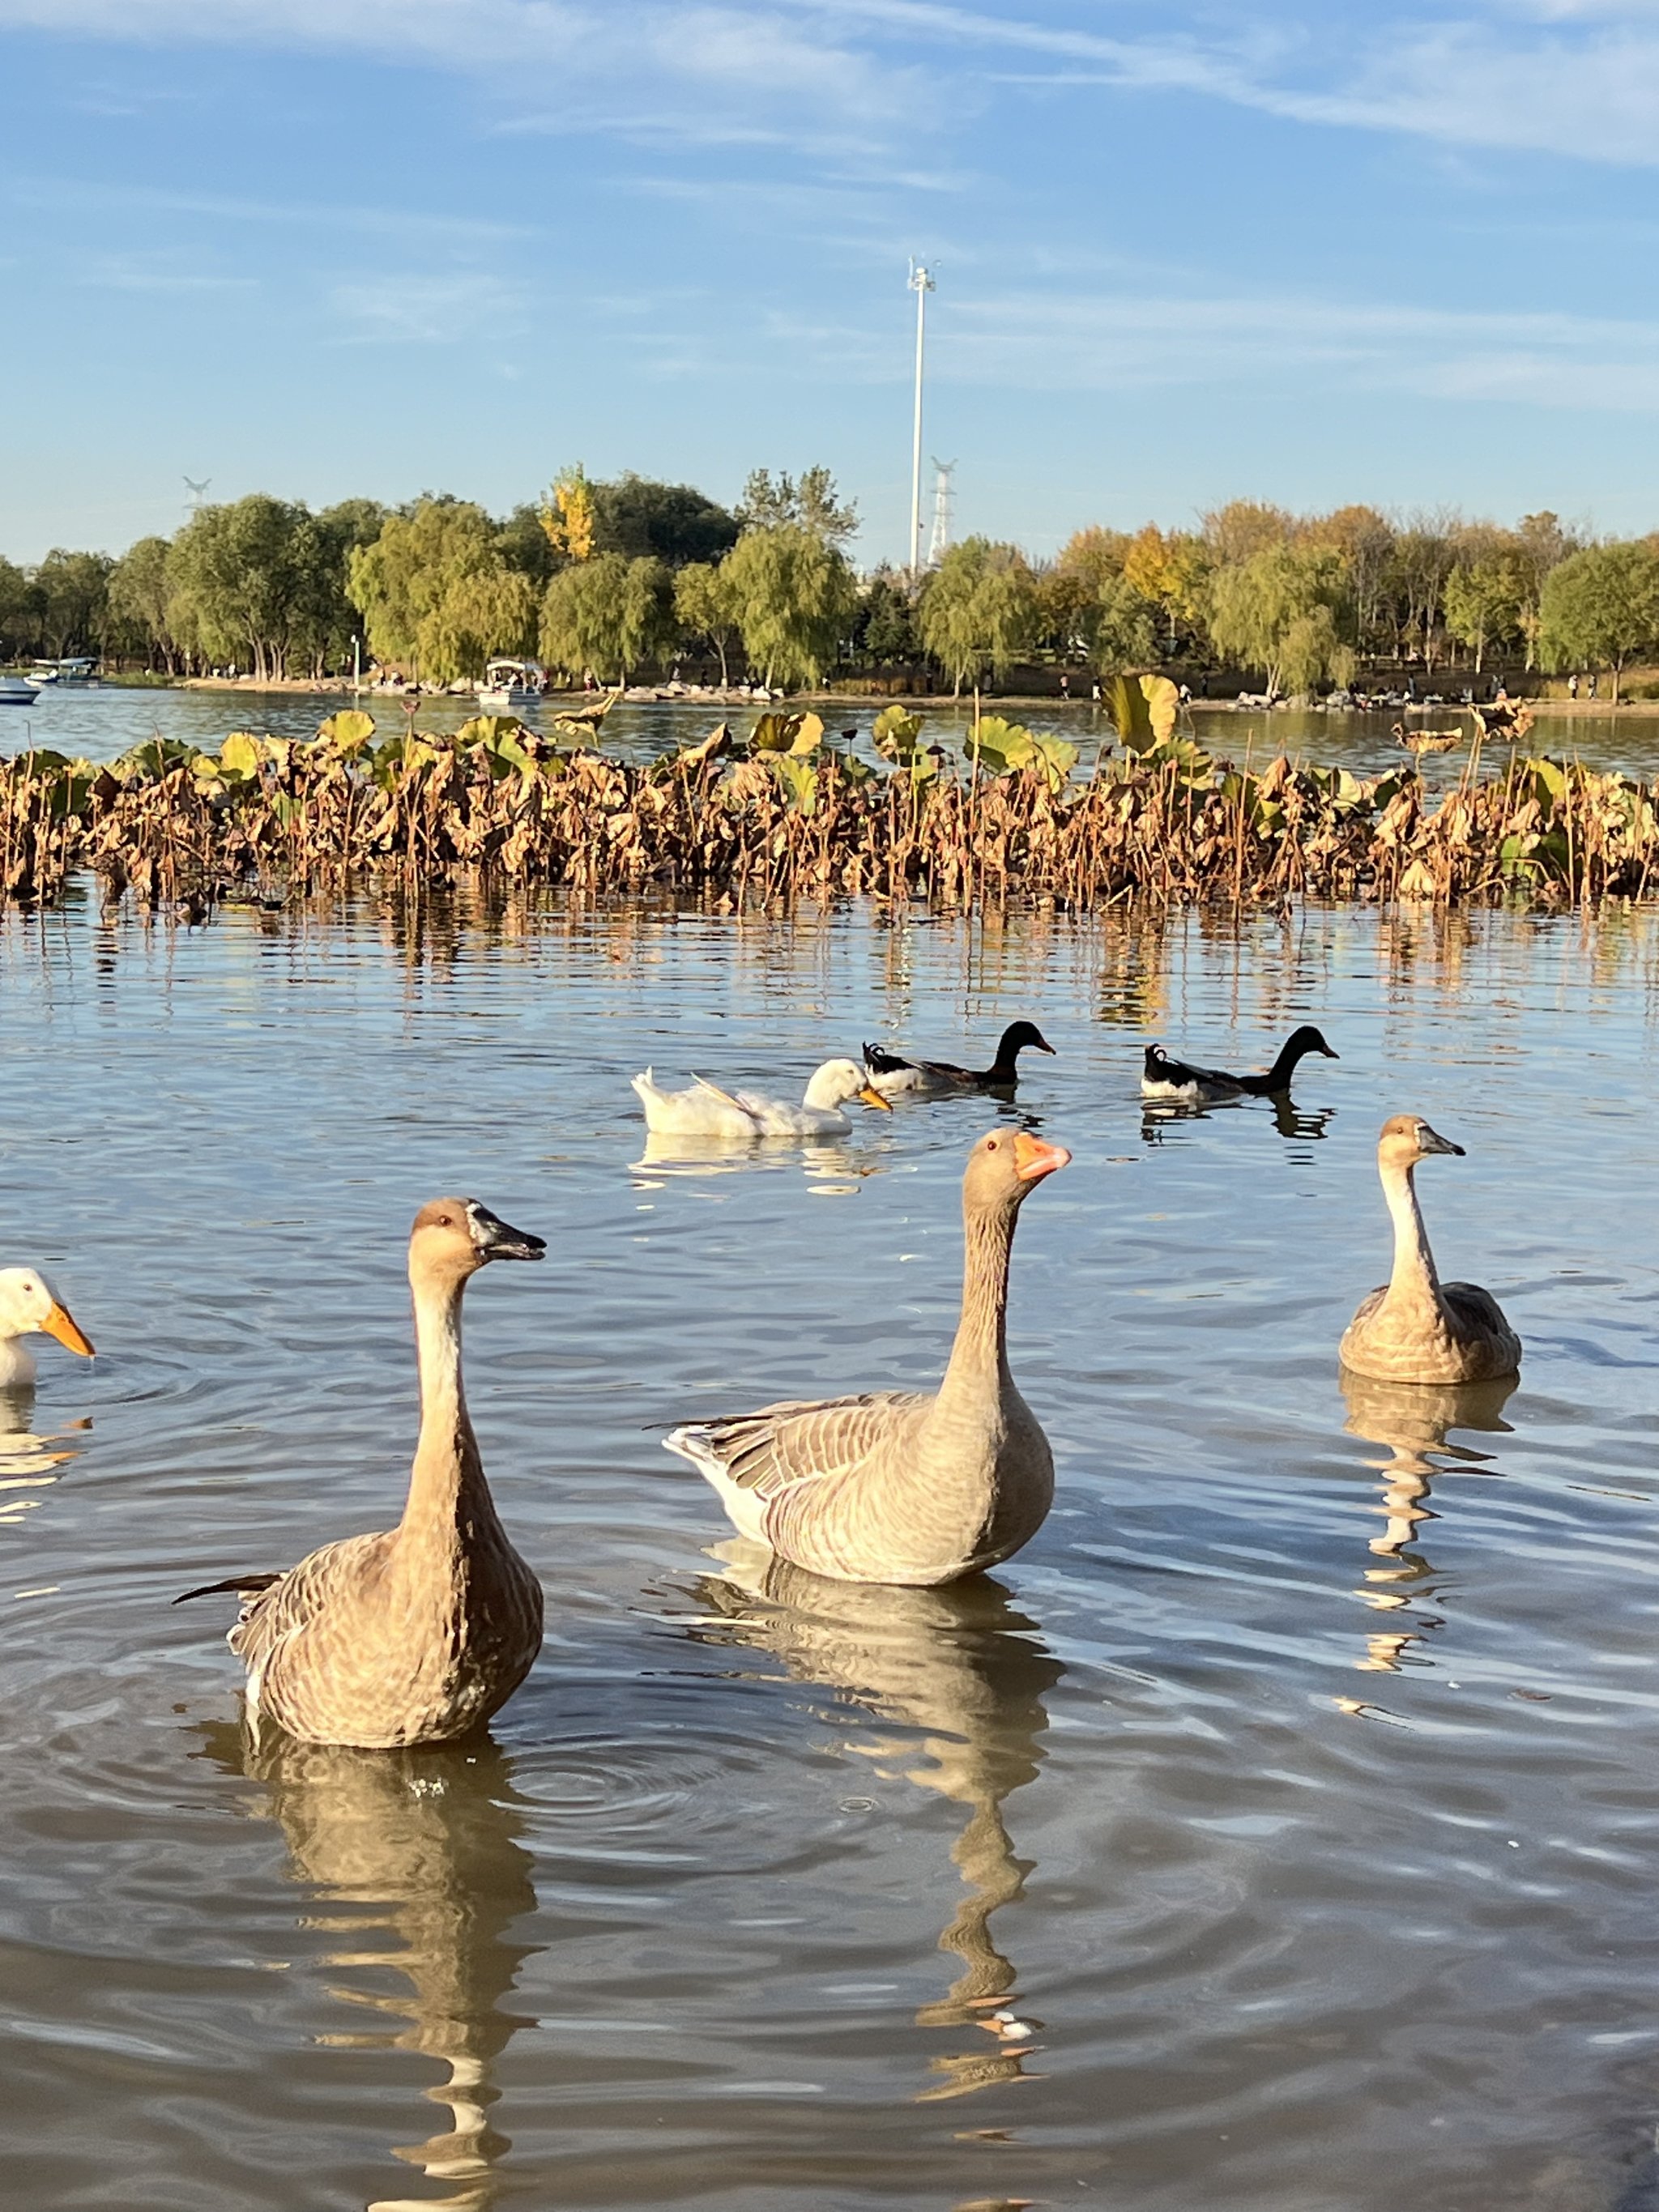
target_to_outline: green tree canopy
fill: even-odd
[[[590,669],[605,678],[626,682],[633,669],[664,641],[668,630],[669,574],[660,562],[647,557],[630,560],[618,553],[603,553],[562,569],[549,582],[543,605],[541,624],[542,653],[547,660],[576,675]]]
[[[719,656],[722,687],[729,684],[729,653],[741,634],[741,607],[732,580],[724,563],[718,567],[707,562],[691,562],[680,568],[673,581],[674,615],[688,638],[708,641]]]
[[[303,624],[307,559],[315,556],[301,534],[312,520],[302,507],[258,493],[228,504],[202,507],[175,538],[168,558],[169,621],[172,629],[209,657],[248,664],[258,679],[283,678],[296,632]]]
[[[939,661],[958,693],[966,684],[978,684],[988,670],[1000,673],[1030,646],[1037,614],[1031,571],[1016,546],[973,536],[950,548],[922,589],[917,628],[925,647]]]
[[[850,631],[859,598],[855,579],[843,556],[820,534],[798,523],[748,529],[721,567],[735,597],[746,653],[751,667],[761,671],[767,684],[793,689],[817,684]]]
[[[533,633],[536,596],[532,580],[507,562],[499,545],[496,526],[480,507],[449,497],[426,497],[387,519],[374,543],[355,548],[349,559],[349,594],[363,614],[370,647],[380,660],[413,669],[431,681],[447,682],[479,676],[490,655],[526,652]]]
[[[853,642],[865,661],[875,664],[909,663],[917,658],[921,650],[915,632],[913,599],[907,583],[884,568],[872,576],[866,586],[854,624]]]
[[[630,471],[613,481],[592,486],[595,551],[619,553],[630,559],[655,558],[673,570],[691,563],[717,562],[737,542],[740,527],[736,517],[691,486],[655,482]]]
[[[1613,677],[1613,702],[1618,703],[1622,672],[1632,659],[1659,644],[1659,554],[1645,541],[1623,541],[1589,547],[1571,556],[1551,572],[1544,586],[1541,602],[1540,653],[1546,666],[1556,670],[1582,666],[1610,670]]]
[[[1327,678],[1345,682],[1352,673],[1353,656],[1340,628],[1347,600],[1345,565],[1334,550],[1281,542],[1267,544],[1249,559],[1218,568],[1210,580],[1208,627],[1217,653],[1264,674],[1269,692],[1304,691]]]
[[[1109,576],[1102,584],[1086,617],[1090,661],[1103,677],[1154,666],[1158,657],[1157,608],[1122,575]]]
[[[827,468],[817,465],[805,471],[798,481],[783,472],[775,480],[768,469],[754,470],[748,477],[737,511],[737,519],[745,530],[769,530],[797,526],[830,547],[842,548],[858,529],[856,505],[840,502],[833,477]]]
[[[181,645],[173,631],[170,611],[173,587],[169,579],[170,544],[165,538],[155,534],[136,541],[117,564],[109,579],[108,600],[112,625],[122,643],[149,658],[158,658],[167,673],[175,673],[180,664]]]

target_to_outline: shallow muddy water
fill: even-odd
[[[21,751],[31,745],[105,760],[157,735],[214,749],[233,728],[294,738],[310,738],[325,714],[352,702],[349,695],[111,687],[44,690],[30,709],[0,708],[0,752]],[[1201,743],[1220,757],[1261,768],[1276,755],[1376,775],[1406,759],[1394,738],[1398,713],[1218,711],[1200,702],[1194,708],[1194,728]],[[1568,716],[1545,711],[1528,742],[1532,750],[1582,760],[1587,767],[1650,777],[1659,775],[1659,718],[1644,714]],[[617,757],[642,762],[705,735],[723,718],[744,732],[762,708],[679,701],[620,703],[605,720],[602,742]],[[1085,770],[1111,726],[1089,703],[1024,705],[987,701],[986,712],[1005,712],[1036,729],[1056,732],[1077,746]],[[867,732],[881,702],[819,703],[832,732],[848,732],[855,750],[875,760]],[[424,730],[451,732],[477,709],[471,699],[436,697],[422,701],[417,724]],[[952,749],[962,745],[972,709],[943,703],[923,709],[929,729]],[[1430,789],[1447,788],[1463,773],[1468,754],[1462,750],[1425,758],[1422,769]],[[361,701],[385,736],[405,726],[398,697],[365,694]],[[1468,714],[1438,707],[1406,717],[1412,728],[1472,728]],[[1508,758],[1507,747],[1486,750],[1488,771]],[[533,707],[526,714],[533,724],[545,718]]]
[[[7,2110],[0,2200],[29,2212],[327,2212],[375,2205],[790,2208],[1110,2204],[1115,2212],[1635,2211],[1659,2202],[1659,1607],[1656,1607],[1655,927],[1650,921],[1311,914],[1290,923],[884,925],[862,911],[786,923],[547,907],[224,916],[203,933],[102,927],[83,909],[0,926],[0,1259],[44,1264],[100,1351],[90,1369],[46,1343],[38,1397],[0,1443],[0,2020]],[[1039,1018],[1058,1056],[1031,1064],[1018,1109],[1076,1157],[1027,1204],[1015,1254],[1012,1358],[1056,1447],[1058,1504],[1030,1549],[981,1583],[937,1594],[811,1586],[743,1552],[660,1428],[690,1413],[935,1377],[955,1317],[962,1158],[1000,1108],[972,1102],[861,1115],[844,1143],[650,1163],[627,1076],[641,1066],[787,1086],[867,1036],[972,1053],[1017,1015]],[[469,1395],[502,1514],[548,1593],[545,1655],[481,1747],[409,1757],[243,1746],[224,1607],[168,1607],[176,1591],[396,1517],[416,1411],[403,1248],[417,1204],[459,1188],[553,1241],[546,1266],[487,1271],[468,1297]],[[1521,1387],[1461,1401],[1339,1382],[1334,1349],[1355,1303],[1387,1270],[1375,1132],[1396,1109],[1419,1109],[1468,1151],[1419,1175],[1439,1259],[1498,1294],[1528,1346]],[[1138,1048],[1149,1038],[1243,1066],[1311,1017],[1343,1055],[1308,1063],[1292,1115],[1255,1103],[1188,1119],[1142,1116]]]

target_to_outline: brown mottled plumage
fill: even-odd
[[[1340,1341],[1340,1357],[1345,1368],[1386,1382],[1435,1384],[1481,1382],[1516,1374],[1522,1357],[1522,1344],[1489,1291],[1471,1284],[1439,1281],[1417,1200],[1413,1172],[1421,1158],[1437,1155],[1462,1156],[1463,1148],[1438,1135],[1419,1116],[1401,1114],[1384,1124],[1377,1147],[1378,1170],[1395,1226],[1395,1261],[1391,1279],[1364,1299]]]
[[[1046,1437],[1014,1385],[1006,1354],[1006,1316],[1011,1247],[1019,1206],[1036,1182],[1068,1163],[1070,1153],[1021,1131],[1000,1129],[980,1139],[970,1156],[963,1187],[966,1251],[961,1318],[948,1370],[936,1395],[882,1393],[823,1401],[778,1403],[748,1415],[685,1426],[665,1440],[710,1480],[738,1529],[809,1571],[841,1580],[925,1585],[945,1583],[1013,1556],[1037,1531],[1053,1503],[1053,1461]]]
[[[227,1640],[246,1665],[249,1718],[269,1717],[296,1738],[319,1743],[379,1748],[454,1740],[488,1719],[521,1683],[541,1646],[542,1598],[537,1578],[509,1543],[495,1512],[465,1401],[461,1379],[461,1304],[467,1279],[492,1259],[540,1259],[544,1241],[510,1228],[474,1200],[434,1200],[416,1218],[408,1255],[420,1362],[422,1424],[404,1515],[395,1529],[328,1544],[281,1576],[251,1576],[207,1587],[245,1593],[243,1613]]]

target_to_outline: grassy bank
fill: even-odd
[[[1659,825],[1647,785],[1503,748],[1469,761],[1457,786],[1435,800],[1409,765],[1376,780],[1276,759],[1258,773],[1212,757],[1188,736],[1138,734],[1080,778],[1075,747],[990,717],[963,751],[931,743],[920,718],[892,710],[878,724],[879,766],[830,748],[816,716],[768,714],[741,737],[722,726],[703,743],[639,768],[528,731],[507,718],[477,718],[453,737],[376,736],[367,714],[336,714],[307,742],[233,733],[216,752],[153,739],[106,767],[37,751],[0,762],[0,903],[51,904],[76,873],[93,872],[106,896],[202,911],[222,898],[285,899],[373,881],[436,884],[472,875],[504,884],[553,884],[597,896],[653,887],[738,903],[846,892],[957,908],[1026,899],[1084,909],[1134,896],[1169,904],[1335,899],[1572,905],[1659,891]]]

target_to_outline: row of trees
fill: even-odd
[[[858,519],[821,467],[796,478],[756,471],[731,510],[692,488],[629,476],[599,483],[575,468],[502,520],[452,495],[428,495],[396,509],[355,499],[318,511],[260,494],[199,511],[172,538],[143,538],[122,557],[57,550],[31,569],[0,559],[0,656],[94,653],[173,674],[231,664],[266,679],[342,672],[359,643],[367,659],[439,683],[476,678],[494,653],[538,655],[562,670],[611,679],[689,657],[793,689],[860,670],[930,671],[959,689],[1037,660],[1101,672],[1171,665],[1191,676],[1250,673],[1277,694],[1350,684],[1365,665],[1484,672],[1491,662],[1613,672],[1659,648],[1659,538],[1596,543],[1542,512],[1508,529],[1443,514],[1396,521],[1366,506],[1302,518],[1263,502],[1232,501],[1187,531],[1079,531],[1050,563],[1032,562],[1014,545],[969,538],[919,583],[886,568],[860,580],[846,555]]]

